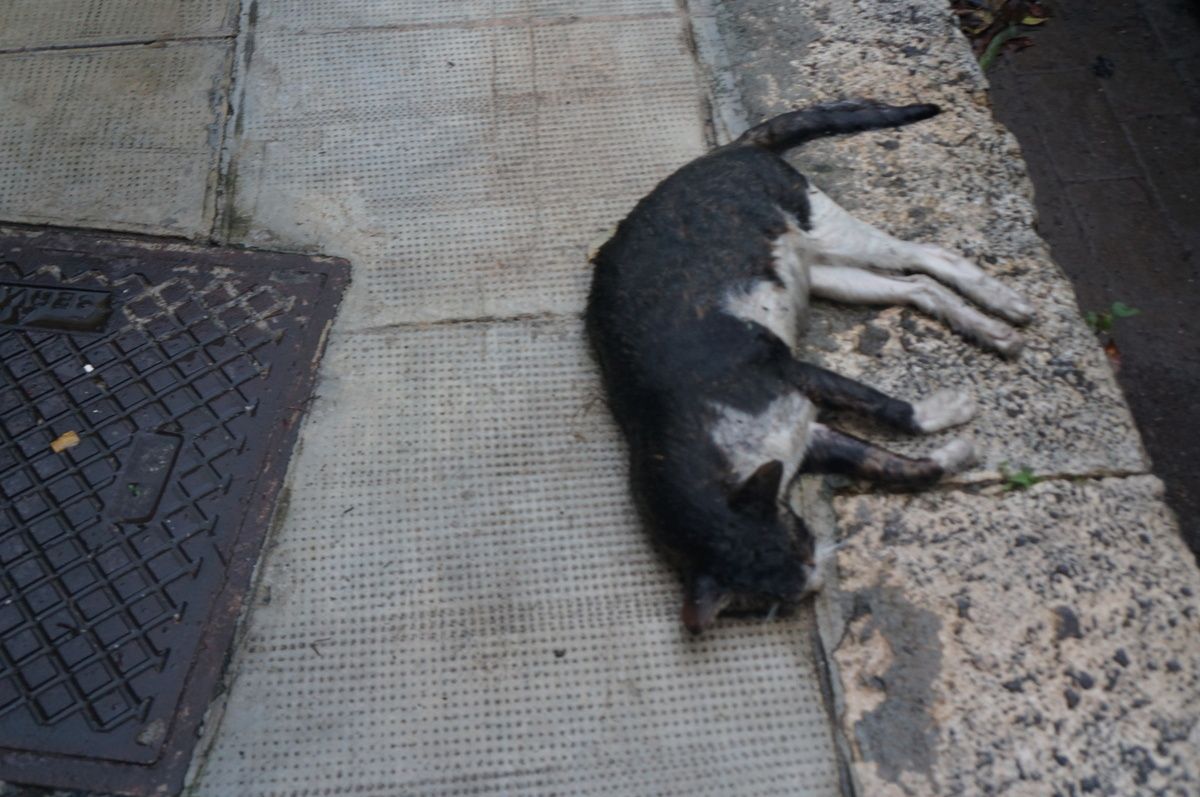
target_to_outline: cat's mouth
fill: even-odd
[[[805,578],[800,589],[789,593],[722,590],[715,590],[698,599],[694,596],[685,601],[682,614],[683,623],[693,634],[698,635],[722,617],[731,618],[757,618],[765,623],[791,615],[803,602],[820,589],[821,584],[815,564],[805,563],[802,567]]]
[[[735,599],[724,609],[720,612],[720,616],[733,619],[743,619],[754,618],[766,623],[779,619],[783,619],[791,616],[799,606],[803,599],[783,601],[778,600],[770,601],[751,599]]]
[[[778,618],[786,618],[793,614],[796,609],[819,590],[819,583],[816,587],[807,585],[803,591],[797,595],[785,598],[775,596],[756,594],[731,596],[725,606],[718,611],[718,616],[733,618],[759,618],[766,622],[770,622]]]

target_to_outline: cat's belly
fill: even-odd
[[[760,466],[777,459],[784,465],[784,477],[780,486],[781,492],[794,476],[804,459],[817,413],[815,406],[804,395],[797,392],[789,392],[772,401],[761,413],[754,415],[727,406],[713,404],[717,418],[708,431],[711,439],[723,455],[738,483],[746,481]]]
[[[748,286],[743,285],[733,289],[725,297],[722,309],[738,318],[757,323],[771,331],[794,350],[798,348],[799,338],[807,324],[810,288],[809,269],[804,257],[803,233],[793,219],[789,219],[787,232],[775,239],[772,245],[772,266],[779,281],[760,279]]]

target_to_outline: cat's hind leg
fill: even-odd
[[[836,473],[864,479],[882,485],[914,489],[929,486],[945,475],[966,469],[974,460],[973,446],[965,440],[955,439],[924,458],[911,458],[891,452],[862,440],[819,424],[814,424],[811,430],[809,446],[801,467],[801,473]]]
[[[812,364],[794,360],[787,365],[786,380],[815,403],[826,408],[849,410],[875,419],[900,430],[919,433],[931,433],[968,422],[976,415],[977,407],[970,395],[956,390],[941,390],[917,402],[910,402],[888,396],[880,391],[849,378]]]
[[[855,304],[910,305],[945,322],[958,333],[1006,356],[1013,357],[1019,353],[1024,341],[1012,327],[977,310],[944,286],[924,275],[895,276],[878,274],[864,269],[841,265],[816,264],[809,267],[811,295],[826,299]]]
[[[1033,317],[1033,308],[1023,297],[1001,282],[989,276],[975,264],[958,254],[937,245],[903,241],[856,218],[810,184],[808,192],[810,230],[807,237],[817,259],[828,264],[876,268],[904,273],[923,273],[951,286],[963,295],[985,308],[1016,324],[1027,323]]]

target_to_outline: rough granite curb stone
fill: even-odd
[[[1200,785],[1200,728],[1195,720],[1200,709],[1200,581],[1154,476],[1118,479],[1046,481],[1025,492],[937,493],[921,496],[846,496],[833,501],[840,539],[839,582],[828,609],[834,614],[829,645],[843,692],[839,729],[848,739],[861,794],[1195,794]]]
[[[794,162],[846,208],[904,238],[937,242],[963,251],[1037,301],[1040,316],[1028,333],[1028,349],[1017,364],[984,355],[908,309],[820,308],[807,340],[809,358],[903,396],[952,385],[974,391],[983,409],[968,431],[983,454],[981,465],[940,489],[920,496],[831,494],[819,483],[807,483],[797,499],[820,532],[842,544],[818,610],[836,710],[835,723],[854,789],[859,795],[1195,794],[1200,786],[1200,582],[1104,356],[1080,317],[1072,289],[1033,228],[1032,190],[1016,140],[992,118],[985,81],[943,0],[743,2],[690,1],[694,34],[711,89],[714,136],[724,141],[745,125],[809,102],[855,96],[940,103],[947,112],[922,126],[815,143],[794,154]],[[1005,492],[1000,473],[1025,466],[1046,480],[1026,492]],[[891,438],[872,428],[870,435],[901,451],[922,451],[940,440]]]

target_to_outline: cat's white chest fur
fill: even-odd
[[[723,310],[738,318],[760,324],[772,332],[794,350],[798,347],[799,337],[807,322],[810,288],[809,266],[804,259],[804,234],[794,218],[789,216],[787,220],[787,231],[772,243],[772,260],[779,282],[763,279],[733,290],[724,298]]]
[[[790,392],[777,398],[756,416],[727,406],[712,405],[718,416],[710,430],[711,440],[722,452],[738,483],[745,481],[761,466],[776,459],[784,464],[784,478],[781,484],[781,491],[795,474],[803,460],[808,447],[817,412],[812,402],[800,392]]]

